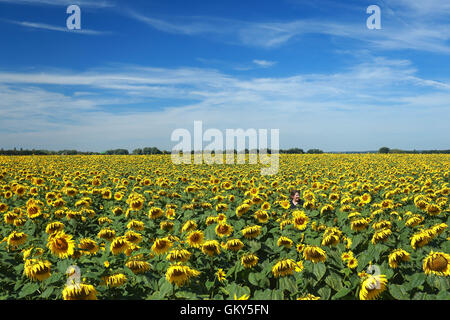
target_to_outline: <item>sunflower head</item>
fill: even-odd
[[[78,284],[80,285],[76,285],[66,286],[64,289],[62,294],[64,300],[97,300],[96,296],[97,292],[93,286],[92,285],[84,284]]]
[[[443,252],[435,252],[431,251],[428,255],[423,262],[423,269],[426,274],[435,274],[441,276],[450,276],[450,255]]]

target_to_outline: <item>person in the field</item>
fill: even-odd
[[[293,190],[290,195],[291,199],[290,204],[290,209],[293,209],[300,208],[303,206],[303,202],[300,198],[300,192],[297,190]]]

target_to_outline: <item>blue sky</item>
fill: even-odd
[[[382,146],[406,149],[449,149],[450,90],[450,2],[443,0],[415,1],[411,0],[335,1],[327,0],[233,1],[163,0],[157,1],[86,0],[80,1],[50,0],[0,0],[0,148],[75,149],[86,151],[153,146],[169,150],[177,143],[170,140],[171,132],[179,127],[193,131],[194,120],[202,120],[204,128],[280,129],[280,147],[320,148],[326,151],[352,151],[375,150]],[[81,30],[68,30],[66,7],[76,3],[81,9]],[[366,25],[368,5],[378,5],[381,10],[381,30],[369,30]]]

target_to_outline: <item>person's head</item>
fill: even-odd
[[[300,198],[300,192],[297,190],[292,190],[290,195],[292,200],[298,201]]]

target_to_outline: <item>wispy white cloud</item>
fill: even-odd
[[[28,5],[51,6],[66,6],[74,4],[84,7],[103,8],[112,7],[116,5],[111,1],[97,0],[0,0],[0,3],[7,3],[19,5]]]
[[[106,35],[111,34],[111,32],[105,31],[101,31],[86,29],[83,28],[78,30],[71,30],[66,27],[51,25],[43,23],[23,21],[5,20],[3,20],[3,21],[25,27],[35,29],[40,29],[54,31],[73,33],[91,35]]]
[[[194,120],[203,120],[205,127],[224,128],[280,128],[281,146],[319,147],[326,150],[359,150],[376,149],[387,142],[394,141],[390,146],[405,148],[446,148],[446,119],[450,116],[447,102],[450,98],[450,83],[419,77],[411,61],[373,58],[340,72],[315,74],[296,74],[286,77],[268,77],[240,78],[211,69],[193,68],[152,68],[140,66],[92,70],[82,73],[63,71],[26,73],[0,72],[0,111],[1,125],[0,145],[6,147],[38,145],[58,149],[69,147],[96,150],[122,146],[130,148],[154,145],[169,149],[174,145],[170,140],[172,130],[182,127],[191,129]]]
[[[267,48],[277,48],[289,42],[301,41],[303,35],[314,34],[320,34],[338,38],[356,39],[360,45],[364,44],[371,49],[386,50],[400,50],[409,49],[450,54],[450,9],[446,10],[450,5],[444,4],[444,0],[433,0],[427,5],[417,2],[402,0],[396,0],[390,5],[382,6],[382,30],[367,30],[364,19],[365,11],[361,12],[362,18],[361,22],[354,22],[314,18],[285,21],[247,21],[199,16],[173,16],[164,18],[147,15],[130,10],[122,10],[127,16],[163,32],[193,36],[206,36],[213,40],[248,46]],[[435,20],[432,19],[445,17],[448,19]],[[427,17],[426,21],[421,17]]]
[[[270,67],[276,64],[278,62],[273,61],[261,60],[255,59],[254,58],[253,63],[257,64],[257,65],[265,68]]]

